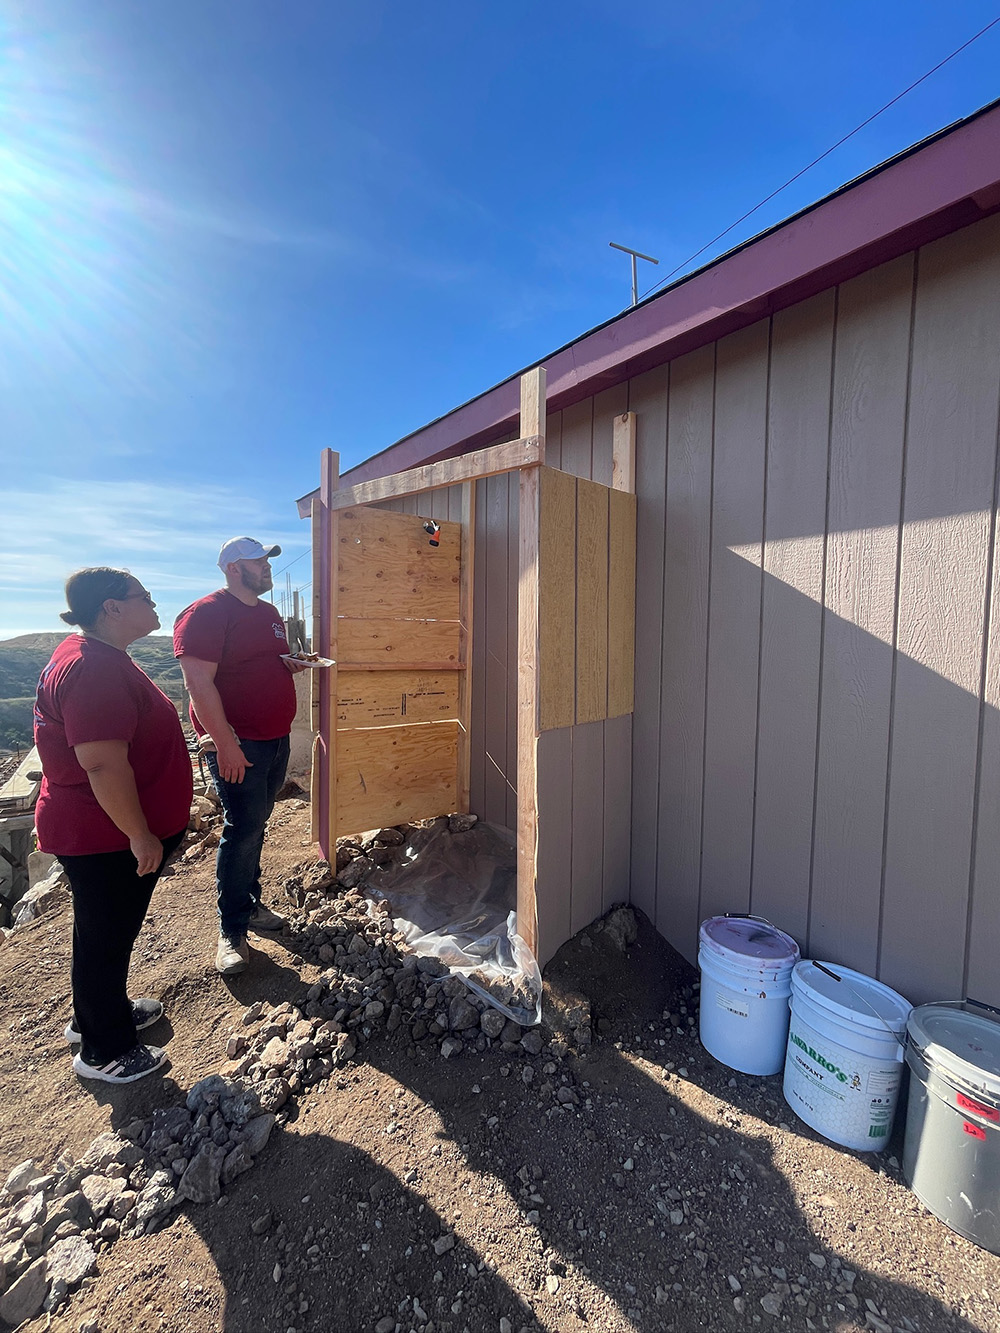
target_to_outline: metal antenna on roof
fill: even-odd
[[[631,305],[635,306],[638,302],[637,259],[641,259],[658,266],[659,260],[614,242],[609,242],[609,246],[631,255],[632,285],[632,296]]]

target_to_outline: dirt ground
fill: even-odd
[[[545,972],[550,992],[589,998],[594,1017],[594,1045],[577,1053],[547,1046],[537,1055],[492,1049],[446,1061],[432,1041],[411,1045],[406,1027],[370,1043],[324,1087],[304,1090],[255,1167],[233,1183],[216,1206],[186,1206],[159,1232],[100,1251],[98,1269],[60,1313],[22,1326],[75,1333],[83,1326],[106,1333],[390,1333],[482,1333],[768,1329],[852,1329],[1000,1333],[1000,1260],[952,1233],[924,1209],[901,1183],[899,1134],[883,1156],[837,1150],[799,1123],[781,1097],[781,1079],[737,1075],[708,1056],[696,1040],[696,974],[640,919],[638,940],[623,952],[604,931],[588,929],[565,947]],[[78,1157],[97,1134],[180,1100],[193,1082],[223,1066],[227,1039],[252,1001],[299,1000],[318,973],[295,953],[292,935],[255,941],[249,972],[225,981],[213,971],[214,927],[212,867],[208,856],[178,866],[159,886],[133,962],[133,993],[161,997],[169,1017],[148,1035],[171,1052],[168,1072],[123,1089],[80,1082],[72,1072],[62,1030],[69,1011],[70,910],[65,905],[14,933],[0,949],[0,995],[6,1040],[0,1050],[0,1180],[27,1156],[46,1166],[65,1148]],[[266,879],[276,887],[315,855],[301,802],[280,803],[266,847]]]

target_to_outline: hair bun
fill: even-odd
[[[71,611],[60,613],[60,619],[70,626],[80,623],[77,618]]]

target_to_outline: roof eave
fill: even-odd
[[[649,299],[545,357],[549,411],[554,411],[670,360],[807,297],[1000,210],[1000,103],[996,103],[896,158]],[[341,483],[351,485],[482,446],[517,428],[520,372],[344,473]],[[307,517],[313,492],[298,501],[300,515]]]

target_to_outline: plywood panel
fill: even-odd
[[[628,715],[608,720],[604,725],[603,861],[601,911],[606,912],[615,904],[629,902],[630,886],[632,761],[632,716]]]
[[[807,938],[820,669],[827,476],[835,294],[831,290],[773,317],[770,372],[759,722],[751,909],[780,925],[804,947]]]
[[[417,669],[446,669],[459,664],[459,623],[455,621],[372,618],[361,620],[341,618],[337,621],[340,661],[345,671],[358,666],[387,669],[409,667]]]
[[[603,719],[607,714],[608,650],[608,490],[582,478],[577,485],[577,539],[576,656],[576,720],[578,724]]]
[[[576,663],[576,477],[545,466],[540,472],[540,516],[538,584],[539,608],[539,726],[542,731],[572,725],[575,717]]]
[[[908,997],[917,1002],[962,994],[979,735],[979,702],[997,441],[997,387],[1000,382],[1000,257],[995,220],[989,221],[993,243],[984,249],[979,228],[968,228],[921,251],[918,259],[907,439],[904,520],[900,558],[898,632],[879,976],[890,985],[920,990]],[[923,962],[916,977],[911,963],[915,956]]]
[[[593,400],[592,458],[590,479],[611,488],[613,477],[613,437],[615,417],[626,412],[628,407],[628,383],[623,383],[598,393]]]
[[[476,556],[473,569],[473,626],[471,644],[472,659],[470,752],[470,808],[486,818],[485,755],[486,663],[486,554],[485,539],[487,524],[486,484],[477,484],[475,498],[475,540]]]
[[[368,671],[354,672],[343,670],[338,675],[337,724],[339,729],[407,724],[457,719],[459,708],[459,686],[463,673],[455,671],[439,673],[396,671]]]
[[[451,488],[449,495],[449,506],[452,513],[458,508],[462,531],[462,560],[460,590],[460,659],[464,669],[459,673],[458,696],[459,743],[458,764],[458,811],[464,814],[471,809],[470,796],[472,760],[471,743],[472,713],[472,640],[474,608],[475,526],[475,505],[476,481],[469,481],[459,488]]]
[[[705,677],[709,591],[714,380],[714,345],[680,358],[671,364],[668,433],[663,608],[659,621],[661,636],[660,750],[657,839],[658,889],[655,923],[669,941],[690,959],[696,957],[700,881],[705,712]],[[634,792],[647,775],[635,768]],[[640,732],[643,724],[637,714],[635,731]],[[641,445],[643,433],[641,420],[637,439]]]
[[[407,524],[398,515],[364,507],[340,511],[337,549],[339,565],[339,609],[341,616],[412,616],[415,601],[419,601],[421,617],[454,620],[459,618],[459,588],[461,569],[461,525],[442,522],[438,547],[433,547],[420,519]]]
[[[510,653],[518,640],[519,529],[518,524],[519,494],[519,472],[508,473],[507,578],[506,588],[507,640]],[[505,825],[508,829],[517,830],[517,730],[518,726],[517,707],[518,680],[516,671],[508,668],[506,680],[505,719],[507,742],[507,760],[505,777],[506,811]]]
[[[636,567],[635,668],[634,724],[632,743],[631,874],[630,900],[654,922],[657,917],[657,834],[660,774],[660,694],[662,640],[667,631],[663,593],[665,528],[670,516],[665,515],[667,448],[667,408],[671,367],[663,366],[630,381],[630,409],[636,413],[636,472],[637,516],[636,549],[642,553]]]
[[[538,960],[541,967],[571,935],[571,888],[573,875],[572,801],[573,729],[568,727],[541,733],[536,742],[538,799],[537,883]]]
[[[631,713],[634,705],[636,555],[636,496],[616,490],[608,492],[608,690],[607,716],[612,718]]]
[[[913,276],[913,256],[905,256],[840,287],[835,338],[823,656],[813,878],[808,949],[812,956],[848,964],[871,975],[876,971],[888,754],[896,568]]]
[[[595,722],[573,727],[572,793],[573,867],[570,932],[574,934],[599,916],[602,911],[604,800],[604,722]]]
[[[515,657],[515,644],[508,642],[508,544],[509,522],[507,476],[489,478],[481,488],[487,491],[487,528],[479,548],[485,557],[485,668],[486,684],[485,707],[485,806],[481,814],[490,821],[505,825],[507,817],[507,776],[509,763],[516,763],[516,756],[508,756],[507,708],[508,672]]]
[[[338,833],[358,833],[384,825],[449,813],[454,810],[457,794],[456,785],[457,721],[422,725],[339,731],[337,737]]]
[[[717,352],[713,477],[712,554],[706,708],[703,844],[700,914],[703,918],[722,912],[748,910],[750,897],[761,598],[766,405],[770,326],[765,320],[719,342]]]

